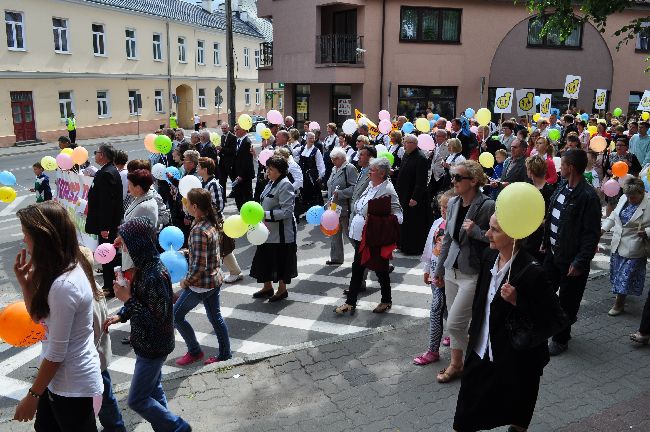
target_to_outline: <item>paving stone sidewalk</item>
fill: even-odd
[[[6,157],[26,154],[47,152],[49,151],[59,149],[57,142],[42,142],[44,143],[39,143],[22,146],[16,146],[0,148],[0,157]],[[139,135],[141,136],[135,135],[115,136],[111,137],[77,140],[76,143],[84,147],[107,143],[115,144],[125,142],[129,142],[141,140],[144,138],[144,134]]]

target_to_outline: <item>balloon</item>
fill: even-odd
[[[180,171],[175,167],[171,166],[166,168],[166,173],[168,173],[172,175],[176,180],[180,179],[181,175]]]
[[[590,149],[598,153],[599,153],[603,151],[607,148],[607,141],[604,137],[600,136],[595,136],[591,138],[589,146]]]
[[[77,147],[73,150],[72,155],[72,159],[75,164],[80,165],[84,164],[88,159],[88,154],[89,156],[88,150],[82,147]]]
[[[60,153],[60,154],[56,156],[56,162],[59,167],[63,170],[70,170],[74,165],[74,163],[72,159],[68,154]]]
[[[19,301],[8,305],[0,312],[0,339],[12,346],[19,347],[28,347],[44,339],[46,335],[46,328],[41,324],[33,321],[23,301]]]
[[[536,106],[540,104],[541,102],[541,100],[540,96],[536,96],[535,95],[534,100]]]
[[[178,187],[179,192],[183,197],[187,197],[187,195],[191,190],[196,188],[201,189],[202,187],[202,183],[200,179],[194,175],[187,175],[180,179]]]
[[[14,174],[8,171],[3,171],[1,172],[0,173],[0,184],[8,186],[11,186],[16,185],[16,178]]]
[[[586,122],[587,121],[589,120],[589,115],[586,113],[584,113],[581,115],[581,119]]]
[[[272,136],[272,132],[269,128],[265,127],[262,131],[260,135],[261,137],[262,138],[266,140],[270,138]]]
[[[541,114],[539,113],[535,113],[532,117],[532,118],[534,122],[538,122],[540,119],[541,118]]]
[[[166,168],[164,164],[160,163],[156,163],[152,168],[152,176],[155,178],[159,180],[165,180],[166,176]]]
[[[168,136],[164,135],[157,135],[154,141],[155,148],[158,150],[158,153],[166,154],[170,152],[172,148],[172,142],[170,138]]]
[[[434,121],[438,121],[440,119],[440,115],[439,114],[435,114],[434,113],[433,118]]]
[[[65,148],[61,150],[60,154],[65,154],[69,156],[72,156],[73,152],[73,149],[71,148]]]
[[[308,209],[306,213],[306,219],[308,224],[313,225],[320,225],[321,220],[322,216],[325,211],[324,206],[315,205]]]
[[[621,108],[620,107],[616,107],[613,112],[613,114],[615,117],[619,117],[621,116],[623,112]]]
[[[224,219],[223,230],[226,235],[231,238],[239,238],[243,236],[247,233],[248,226],[243,220],[240,215],[232,215]]]
[[[489,152],[484,152],[480,154],[479,159],[479,163],[485,168],[489,169],[494,167],[495,159],[493,155]]]
[[[609,197],[615,197],[619,192],[621,188],[620,184],[615,180],[611,179],[609,180],[603,184],[602,189],[605,195]]]
[[[394,156],[392,153],[385,151],[387,152],[378,153],[378,155],[376,155],[380,158],[384,158],[387,159],[390,163],[391,167],[394,163]]]
[[[435,143],[432,136],[426,133],[425,133],[418,135],[418,147],[423,150],[426,151],[431,151],[435,149]]]
[[[467,118],[469,119],[473,117],[475,113],[475,110],[471,108],[467,108],[464,113]]]
[[[594,136],[597,132],[597,127],[593,125],[589,125],[587,129],[591,136]]]
[[[10,203],[14,201],[17,195],[15,190],[11,187],[7,186],[3,186],[1,187],[0,188],[0,201],[4,202],[5,203]]]
[[[251,225],[256,225],[262,222],[264,218],[264,210],[261,204],[257,202],[253,201],[248,201],[242,205],[240,211],[240,215],[242,219],[246,224]]]
[[[475,117],[479,124],[479,125],[483,126],[487,125],[491,121],[491,117],[492,115],[489,109],[485,108],[481,108],[476,112]]]
[[[623,176],[619,178],[618,177],[618,182],[621,187],[622,187],[626,184],[628,180],[634,178],[634,176],[630,174],[627,174]]]
[[[425,133],[425,134],[429,132],[430,128],[430,126],[429,121],[425,118],[418,118],[415,123],[416,129],[421,132]]]
[[[221,143],[221,137],[218,133],[214,132],[212,133],[210,133],[210,140],[214,146],[219,147]]]
[[[343,122],[342,127],[344,133],[348,135],[352,135],[357,129],[357,125],[354,119],[348,119]]]
[[[96,262],[103,265],[112,262],[116,255],[116,250],[112,243],[103,243],[98,245],[94,253],[94,258]]]
[[[164,250],[180,250],[184,243],[184,235],[181,229],[175,226],[168,226],[161,230],[159,236],[158,240],[160,247]]]
[[[411,133],[415,130],[415,126],[410,122],[405,122],[402,127],[402,131],[406,134],[410,134]]]
[[[478,127],[476,126],[471,126],[470,128],[470,132],[474,134],[477,134],[478,132]]]
[[[254,245],[260,245],[266,242],[268,238],[269,234],[269,229],[261,222],[257,224],[250,227],[247,232],[247,238],[250,243]]]
[[[261,122],[256,125],[256,129],[255,130],[257,134],[261,136],[262,135],[262,131],[266,128],[266,125],[263,123]]]
[[[149,152],[154,153],[160,153],[156,147],[155,144],[155,139],[159,136],[155,134],[147,134],[144,139],[144,143],[145,147]]]
[[[309,123],[309,130],[313,132],[314,131],[320,131],[321,129],[321,128],[318,122],[313,121]]]
[[[556,129],[550,129],[548,133],[548,138],[553,141],[557,141],[560,139],[561,135],[560,131]]]
[[[561,166],[561,158],[557,156],[555,157],[553,157],[553,161],[556,168],[556,172],[560,172]]]
[[[41,160],[41,165],[43,166],[46,171],[52,171],[57,170],[58,166],[54,157],[50,156],[44,156]]]
[[[434,129],[436,125],[436,121],[432,119],[430,121],[430,129],[432,130]]]
[[[332,230],[329,230],[325,229],[321,224],[320,228],[321,232],[327,236],[328,237],[330,237],[334,235],[338,232],[339,228],[338,224],[336,228]]]
[[[446,130],[451,131],[452,124],[451,121],[447,121],[445,127]]]
[[[510,237],[514,239],[522,239],[529,236],[541,226],[545,213],[545,202],[543,197],[539,190],[531,184],[523,182],[515,182],[504,188],[497,197],[495,213],[499,224],[502,230]]]
[[[390,113],[386,110],[382,110],[378,113],[378,117],[380,121],[385,120],[390,121]]]
[[[647,192],[650,192],[650,180],[646,179],[648,178],[643,178],[642,180],[644,184],[646,193]]]
[[[265,149],[260,152],[260,153],[258,157],[258,162],[264,166],[266,166],[266,161],[267,163],[268,159],[274,155],[274,151],[270,149]]]
[[[383,144],[380,144],[375,146],[375,151],[376,149],[377,154],[385,152],[389,152],[388,151],[387,147]]]
[[[253,124],[251,116],[247,114],[241,114],[238,119],[238,125],[243,129],[247,131],[248,131],[252,128],[252,124]]]
[[[333,230],[338,227],[339,221],[339,217],[337,212],[332,210],[327,209],[323,214],[321,218],[321,224],[325,229],[329,230]]]
[[[270,110],[269,112],[268,110],[266,117],[269,123],[275,125],[279,125],[283,124],[283,119],[282,115],[279,111],[275,110]]]
[[[650,120],[650,113],[646,112],[643,112],[641,115],[642,120],[647,121],[649,118]]]
[[[625,176],[628,172],[629,168],[626,162],[620,161],[618,161],[613,164],[611,168],[613,175],[617,177],[621,177]]]
[[[160,255],[160,259],[163,264],[167,269],[170,274],[171,279],[172,283],[178,283],[184,278],[188,271],[188,264],[183,254],[179,252],[175,251],[165,251]]]
[[[392,123],[388,120],[384,119],[379,122],[378,127],[379,131],[383,134],[388,134],[392,129]]]

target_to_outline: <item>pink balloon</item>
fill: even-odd
[[[431,135],[422,133],[418,137],[418,147],[421,149],[425,151],[430,151],[434,150],[435,146],[435,143]]]
[[[100,264],[107,264],[111,262],[115,258],[116,254],[116,250],[112,243],[104,243],[99,245],[96,249],[94,253],[94,260]]]
[[[604,183],[605,184],[601,187],[605,195],[609,197],[613,197],[617,195],[619,192],[621,188],[620,184],[615,180],[611,179]]]
[[[323,214],[321,218],[321,225],[327,230],[333,230],[338,227],[339,221],[339,216],[335,211],[331,210],[326,210]]]
[[[479,133],[478,132],[478,127],[476,126],[472,126],[471,128],[470,126],[470,131],[475,134]]]
[[[386,120],[390,121],[390,113],[386,110],[381,110],[378,115],[379,121]],[[384,133],[383,131],[382,133]]]
[[[313,121],[309,123],[309,130],[311,131],[318,130],[320,131],[321,129],[319,123]]]
[[[56,161],[58,166],[63,170],[69,170],[73,167],[74,163],[70,155],[64,153],[60,153],[60,154],[56,156]]]
[[[274,151],[269,149],[265,149],[260,152],[258,158],[259,163],[266,167],[266,163],[270,157],[272,157],[274,153]]]
[[[283,123],[283,119],[282,115],[279,111],[275,110],[271,110],[267,112],[267,116],[266,116],[269,123],[277,125],[282,125]]]
[[[387,119],[383,119],[379,122],[378,127],[379,131],[383,134],[387,134],[391,131],[392,127],[392,123],[388,120]]]
[[[452,125],[451,121],[447,121],[445,126],[446,130],[450,131],[452,126]]]

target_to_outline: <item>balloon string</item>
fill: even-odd
[[[513,248],[511,258],[511,264],[508,271],[507,283],[510,283],[510,278],[514,256],[516,243],[516,239],[513,239]]]

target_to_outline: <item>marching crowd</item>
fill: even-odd
[[[128,154],[105,143],[94,153],[94,166],[74,167],[95,178],[88,194],[85,232],[96,235],[99,243],[113,243],[121,253],[102,267],[103,289],[96,286],[87,250],[79,246],[74,226],[63,207],[49,200],[52,195],[41,165],[34,164],[40,203],[18,211],[27,249],[18,255],[14,269],[32,318],[46,324],[48,332],[37,377],[16,410],[15,419],[25,421],[36,417],[36,431],[96,431],[93,398],[103,394],[98,416],[105,431],[126,431],[112,388],[108,367],[111,355],[110,327],[130,320],[131,335],[122,342],[131,344],[137,358],[127,404],[159,431],[189,431],[192,427],[168,409],[160,375],[164,361],[174,348],[174,328],[187,344],[187,353],[175,361],[180,367],[202,360],[207,364],[232,358],[227,324],[220,312],[221,283],[236,283],[244,277],[236,256],[236,242],[223,232],[223,210],[228,199],[233,199],[238,209],[251,200],[261,203],[269,238],[257,247],[249,273],[262,286],[252,297],[274,303],[290,298],[288,286],[297,275],[298,228],[314,206],[326,206],[338,212],[338,225],[333,231],[320,227],[331,243],[327,266],[342,266],[347,242],[354,251],[351,279],[334,314],[353,314],[370,269],[376,273],[381,289],[381,301],[372,312],[387,313],[392,307],[391,286],[392,252],[421,256],[424,283],[432,288],[428,348],[412,362],[421,366],[440,360],[440,344],[450,346],[449,364],[436,375],[439,383],[462,379],[453,429],[467,432],[509,425],[511,431],[526,430],[533,416],[541,374],[550,357],[566,352],[601,234],[612,231],[610,280],[616,299],[608,315],[623,314],[626,295],[642,296],[650,247],[650,202],[646,169],[650,161],[649,123],[609,116],[603,119],[570,110],[559,121],[556,113],[529,125],[527,117],[484,125],[464,116],[449,120],[429,112],[421,115],[430,122],[434,149],[420,149],[418,131],[407,127],[408,119],[399,115],[391,132],[372,135],[364,122],[350,135],[331,122],[323,133],[307,120],[299,131],[290,116],[281,124],[268,124],[271,134],[256,152],[246,129],[222,123],[219,146],[213,144],[208,130],[193,131],[187,138],[181,128],[159,130],[174,142],[170,152],[128,161]],[[533,234],[519,241],[507,235],[495,213],[495,202],[505,189],[517,182],[529,182],[542,194],[546,210],[544,220]],[[170,224],[182,230],[188,270],[174,293],[170,276],[161,260],[156,234]],[[218,352],[206,358],[185,316],[201,302],[218,339]],[[646,344],[650,341],[650,304],[647,300],[638,331],[629,336],[634,342]],[[203,186],[181,196],[178,183],[184,176],[196,176]],[[106,298],[116,297],[125,304],[115,315],[107,316]],[[608,148],[596,151],[589,145],[594,136],[607,138]],[[180,175],[151,173],[156,164],[177,168]],[[604,186],[613,178],[621,187],[612,194]],[[263,163],[255,157],[267,149],[274,153]],[[626,175],[618,175],[617,161],[627,164]],[[486,153],[495,163],[482,163]],[[62,136],[61,148],[72,145]]]

